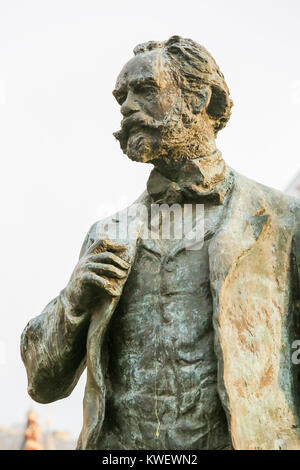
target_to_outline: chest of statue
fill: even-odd
[[[209,240],[205,241],[203,247],[198,251],[185,249],[180,240],[149,240],[140,239],[135,262],[110,326],[109,337],[110,374],[109,378],[111,392],[107,404],[107,414],[114,417],[114,424],[106,420],[104,428],[108,449],[112,444],[119,448],[181,449],[223,448],[228,444],[228,433],[224,413],[216,390],[217,374],[217,363],[214,351],[214,336],[212,322],[212,299],[210,291],[208,250]]]

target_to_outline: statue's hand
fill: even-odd
[[[126,246],[107,240],[92,243],[85,256],[80,259],[73,272],[69,282],[64,291],[66,297],[75,310],[79,313],[84,311],[92,306],[103,296],[107,295],[115,297],[120,295],[123,283],[118,282],[118,279],[123,279],[127,276],[130,265],[125,261],[113,252],[121,252],[126,250]]]

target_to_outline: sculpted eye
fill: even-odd
[[[140,87],[140,92],[152,92],[153,90],[153,86],[149,84],[145,84]]]
[[[134,88],[134,93],[139,95],[145,98],[149,98],[154,92],[154,87],[150,84],[142,84],[135,87]]]

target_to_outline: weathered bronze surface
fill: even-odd
[[[47,305],[42,314],[29,322],[22,335],[21,349],[28,376],[28,392],[35,401],[46,403],[66,397],[71,393],[85,367],[87,371],[83,426],[77,447],[84,449],[300,449],[299,418],[299,366],[292,364],[293,341],[300,338],[299,322],[300,306],[300,201],[248,179],[228,167],[216,147],[215,136],[228,122],[232,105],[224,78],[212,56],[194,41],[175,36],[165,42],[149,42],[136,47],[134,57],[122,68],[113,93],[121,107],[123,117],[121,130],[115,134],[124,153],[132,160],[154,164],[146,190],[130,209],[93,224],[84,242],[78,263],[66,288]],[[155,237],[149,237],[149,213],[154,204],[176,204],[182,212],[188,203],[194,211],[199,204],[204,205],[203,245],[189,246],[184,238],[164,237],[160,225]],[[175,231],[177,222],[173,218],[170,224]]]

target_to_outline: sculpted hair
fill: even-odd
[[[230,117],[233,102],[229,97],[230,93],[223,75],[215,61],[208,51],[202,46],[190,39],[186,39],[179,36],[173,36],[165,42],[150,41],[136,46],[134,50],[134,55],[155,49],[162,49],[162,53],[168,57],[170,66],[176,81],[184,93],[196,93],[205,85],[210,85],[212,92],[211,99],[206,111],[209,117],[213,118],[215,134],[220,130],[225,127]]]

